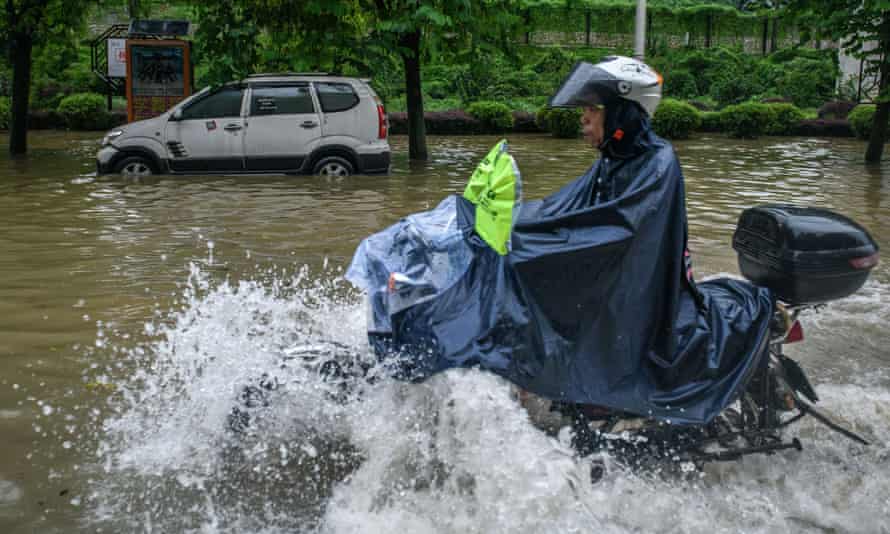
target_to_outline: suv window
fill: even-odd
[[[315,84],[317,93],[321,104],[322,109],[325,113],[344,111],[353,107],[358,104],[359,98],[350,84],[346,83],[320,82]]]
[[[256,116],[286,114],[297,114],[314,113],[314,108],[308,84],[295,86],[259,87],[253,87],[251,101],[251,115]]]
[[[191,104],[183,110],[182,116],[182,120],[202,119],[206,119],[230,117],[236,117],[240,116],[243,89],[236,87],[225,87]]]

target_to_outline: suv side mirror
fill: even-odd
[[[183,116],[182,110],[180,107],[173,112],[172,117],[173,120],[178,121],[182,119],[182,114]]]

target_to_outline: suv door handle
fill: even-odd
[[[306,128],[309,129],[314,128],[318,126],[318,123],[314,121],[310,120],[305,120],[307,121],[303,121],[300,125],[302,128]]]
[[[242,125],[235,123],[229,123],[231,124],[227,124],[224,128],[225,131],[235,131],[240,130],[242,129]]]

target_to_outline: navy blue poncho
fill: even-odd
[[[606,153],[589,171],[546,199],[522,203],[512,234],[511,251],[502,257],[474,233],[474,206],[463,197],[451,196],[434,210],[411,216],[362,242],[346,277],[367,290],[371,304],[370,341],[380,357],[396,363],[402,376],[418,381],[449,368],[475,366],[499,374],[522,388],[551,400],[595,405],[678,423],[706,424],[737,397],[757,367],[765,363],[773,301],[769,291],[740,280],[720,279],[697,283],[692,280],[687,251],[687,221],[683,175],[672,146],[652,132],[647,119],[624,144],[619,158]]]

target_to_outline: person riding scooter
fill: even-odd
[[[554,402],[594,406],[674,423],[705,424],[736,399],[766,359],[773,302],[769,291],[738,280],[724,279],[695,284],[689,275],[684,179],[672,146],[652,131],[650,117],[660,100],[661,83],[657,74],[639,60],[611,56],[598,64],[579,63],[550,100],[550,106],[584,107],[584,134],[603,154],[587,172],[543,200],[522,200],[514,180],[495,181],[488,190],[509,209],[503,212],[485,207],[486,195],[451,195],[434,210],[411,216],[362,242],[345,277],[369,293],[372,316],[368,342],[380,359],[393,365],[399,377],[417,381],[454,367],[476,367],[501,375],[519,388]],[[501,142],[480,166],[511,169],[506,146]],[[499,223],[510,224],[506,246],[478,222]]]
[[[581,189],[580,194],[568,196],[556,195],[545,200],[534,213],[535,218],[573,208],[561,203],[564,199],[596,205],[608,202],[623,195],[629,187],[641,178],[641,172],[680,171],[680,165],[670,144],[656,135],[651,128],[651,118],[662,97],[663,78],[647,65],[637,59],[610,55],[597,64],[579,62],[547,103],[551,108],[582,108],[581,125],[584,139],[594,148],[598,149],[602,156],[581,179],[572,184]],[[609,416],[613,411],[596,405],[567,403],[559,405],[562,410],[595,418]],[[683,252],[685,283],[692,292],[697,292],[692,277],[691,258],[684,242]],[[648,165],[650,161],[659,161],[659,165],[653,169]],[[684,219],[683,232],[685,242],[686,231]]]
[[[598,64],[579,63],[549,102],[553,106],[582,106],[584,137],[603,154],[587,172],[543,200],[523,200],[519,167],[503,139],[481,160],[462,195],[449,195],[434,209],[410,215],[361,242],[344,277],[367,293],[369,307],[368,340],[374,359],[336,343],[303,347],[287,353],[329,381],[336,398],[355,385],[376,383],[381,376],[419,382],[448,369],[471,367],[496,374],[572,418],[572,443],[581,457],[600,450],[617,452],[629,466],[657,465],[662,460],[700,463],[801,447],[799,440],[783,441],[780,430],[806,413],[860,443],[868,442],[815,409],[816,395],[799,366],[781,352],[783,340],[792,342],[793,316],[777,302],[808,304],[848,295],[860,287],[877,260],[877,247],[865,231],[847,219],[821,210],[773,206],[746,209],[736,234],[742,274],[763,284],[728,277],[693,282],[689,262],[684,178],[672,146],[653,132],[650,121],[661,95],[661,78],[643,63],[629,58],[611,57]],[[792,255],[779,255],[789,272],[776,271],[774,242],[755,243],[781,236],[780,219],[797,245],[801,227],[812,228],[814,217],[822,228],[838,228],[836,243],[861,242],[838,270],[847,282],[833,283],[796,272]],[[240,395],[244,409],[232,410],[229,427],[238,432],[245,430],[253,409],[265,406],[278,381],[265,376]],[[807,236],[799,248],[809,253],[818,238]],[[826,265],[820,250],[808,265]],[[779,414],[796,409],[798,414],[783,421]]]

